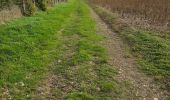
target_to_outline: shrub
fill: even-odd
[[[43,11],[46,11],[47,9],[47,0],[36,0],[36,3],[37,7]]]

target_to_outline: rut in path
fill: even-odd
[[[106,48],[108,51],[109,60],[109,64],[115,67],[119,72],[119,73],[116,78],[119,81],[123,81],[125,80],[130,81],[133,87],[131,90],[128,90],[129,93],[135,93],[134,98],[135,96],[136,100],[165,100],[165,97],[162,91],[155,85],[154,86],[153,80],[154,79],[150,78],[143,73],[138,69],[139,65],[138,65],[133,57],[125,57],[127,56],[128,46],[125,44],[123,42],[120,37],[109,28],[108,27],[93,10],[91,10],[91,14],[94,19],[97,23],[97,33],[106,36],[107,39],[103,42],[102,43]],[[129,95],[125,94],[127,95],[123,97],[122,100],[126,100],[128,99],[127,96]],[[132,100],[132,98],[130,99]]]

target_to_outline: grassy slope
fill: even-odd
[[[167,35],[163,36],[157,33],[143,31],[139,30],[135,30],[128,25],[124,23],[123,23],[110,12],[102,8],[96,8],[97,13],[113,28],[113,30],[121,34],[121,35],[129,45],[131,48],[132,52],[138,59],[138,60],[142,67],[140,68],[143,69],[148,74],[149,74],[155,77],[155,79],[164,84],[163,87],[167,89],[170,87],[168,84],[170,77],[169,78],[170,74],[170,48],[169,33],[164,33]]]
[[[115,71],[112,67],[107,64],[107,60],[106,53],[105,49],[100,46],[99,43],[104,37],[96,35],[95,23],[90,16],[90,12],[88,6],[81,0],[69,0],[69,2],[65,4],[60,4],[56,7],[51,9],[46,12],[41,12],[36,15],[32,17],[26,17],[7,23],[6,25],[0,26],[0,92],[0,96],[6,98],[10,96],[15,99],[25,99],[30,94],[34,93],[36,86],[43,76],[51,70],[57,76],[62,76],[62,79],[57,79],[67,86],[74,82],[74,86],[70,91],[64,90],[61,88],[55,88],[58,90],[55,90],[56,98],[64,96],[69,100],[76,100],[85,99],[92,100],[97,99],[105,100],[103,99],[119,98],[124,88],[120,87],[119,83],[114,80]],[[62,63],[58,63],[51,67],[50,64],[57,61]],[[62,80],[66,80],[63,83]]]

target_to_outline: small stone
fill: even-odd
[[[30,95],[26,95],[27,98],[30,98]]]
[[[91,62],[90,60],[89,64],[93,64],[92,60]]]
[[[118,73],[121,74],[123,72],[119,71]]]
[[[58,63],[61,63],[61,60],[58,60]]]
[[[20,84],[22,87],[26,85],[22,82],[20,82]]]
[[[102,90],[98,87],[95,89],[98,91]]]
[[[155,97],[154,100],[158,100],[159,99]]]

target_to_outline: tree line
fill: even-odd
[[[1,9],[5,9],[9,8],[7,9],[12,9],[13,4],[14,5],[18,5],[20,7],[23,14],[23,15],[30,16],[30,15],[34,15],[37,9],[39,9],[43,11],[46,11],[48,6],[52,6],[56,4],[57,3],[64,1],[67,1],[65,0],[0,0],[0,11]]]

